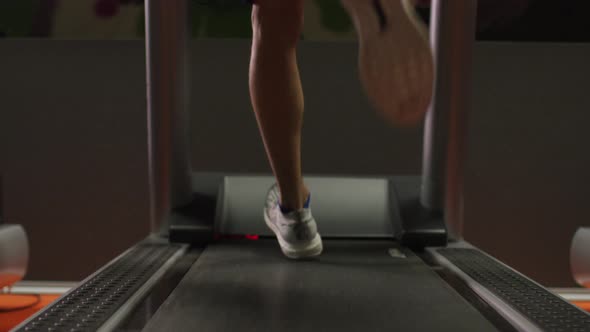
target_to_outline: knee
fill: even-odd
[[[265,42],[279,43],[286,46],[295,46],[301,35],[303,28],[303,18],[304,0],[256,0],[252,10],[252,20],[253,38],[255,42],[267,41]]]

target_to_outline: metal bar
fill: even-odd
[[[134,292],[115,312],[111,314],[107,321],[103,323],[97,331],[100,332],[117,331],[119,327],[133,312],[133,311],[152,290],[155,286],[173,266],[185,253],[188,247],[187,245],[183,245],[166,261],[161,265],[159,269],[152,274],[139,289]]]
[[[435,249],[429,247],[426,251],[437,264],[443,267],[449,272],[464,282],[470,290],[474,292],[479,297],[494,311],[504,319],[518,332],[541,332],[544,331],[534,324],[529,318],[496,294],[494,292],[475,280]],[[470,247],[465,243],[457,242],[458,246],[450,245],[454,247]]]
[[[449,234],[454,238],[461,238],[463,230],[463,164],[466,133],[466,120],[471,104],[472,49],[475,38],[475,32],[477,0],[450,1],[446,0],[433,0],[432,5],[430,33],[435,62],[436,74],[433,99],[425,121],[421,202],[425,208],[444,212]]]
[[[167,231],[167,219],[172,209],[187,204],[192,196],[188,142],[187,61],[188,17],[187,0],[146,0],[145,5],[147,96],[149,181],[151,230],[153,234]]]

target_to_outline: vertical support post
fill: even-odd
[[[191,196],[191,171],[188,144],[187,65],[188,19],[187,0],[145,0],[146,63],[148,134],[148,154],[151,233],[159,233],[167,231],[168,218],[172,209],[189,203]]]
[[[466,120],[471,104],[472,65],[473,45],[475,40],[477,0],[433,0],[431,15],[431,45],[434,53],[436,74],[433,99],[425,121],[421,202],[425,208],[443,212],[449,233],[452,238],[461,239],[463,232],[463,162],[465,154]]]

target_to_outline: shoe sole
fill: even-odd
[[[342,4],[353,20],[359,39],[359,64],[360,78],[366,93],[374,107],[388,120],[397,125],[415,125],[424,118],[431,100],[434,82],[434,62],[428,39],[428,31],[415,12],[410,0],[342,0]]]
[[[315,257],[320,255],[323,250],[323,246],[320,234],[318,232],[310,243],[303,246],[295,246],[289,243],[283,239],[281,234],[274,224],[270,220],[267,213],[266,209],[264,209],[264,217],[266,225],[273,231],[278,241],[282,251],[285,256],[292,259],[298,259]]]

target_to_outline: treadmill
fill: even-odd
[[[184,62],[187,55],[187,0],[145,0],[146,32],[151,234],[88,277],[52,304],[15,328],[14,331],[428,331],[590,331],[590,315],[462,239],[462,163],[466,130],[465,120],[470,104],[471,51],[475,33],[476,0],[454,1],[434,0],[431,19],[431,37],[437,69],[434,99],[425,121],[423,174],[415,176],[365,177],[306,176],[306,182],[314,194],[314,211],[324,243],[324,253],[319,258],[300,261],[289,260],[283,256],[275,239],[263,222],[262,210],[267,188],[274,182],[272,176],[191,172],[188,155],[188,137]]]

